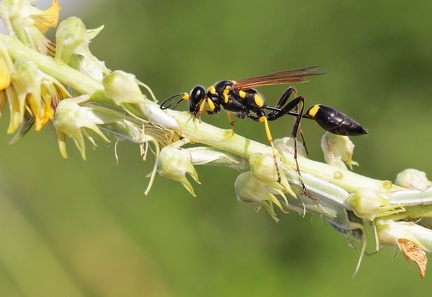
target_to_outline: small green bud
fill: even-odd
[[[179,126],[175,119],[170,116],[165,112],[156,104],[152,101],[148,100],[146,96],[141,91],[140,86],[145,87],[155,101],[154,96],[151,90],[144,84],[137,80],[134,75],[123,71],[117,70],[110,74],[105,76],[102,81],[104,88],[104,92],[107,97],[113,100],[115,104],[123,107],[129,114],[133,115],[139,112],[150,122],[160,125],[172,130],[179,131]]]
[[[216,149],[209,147],[194,147],[186,149],[191,153],[191,163],[194,165],[211,165],[224,166],[240,170],[246,169],[248,166],[246,160],[235,155]]]
[[[157,173],[162,176],[180,182],[194,197],[195,194],[192,186],[186,177],[186,173],[192,177],[199,184],[198,175],[192,163],[192,159],[191,154],[187,149],[183,149],[179,148],[175,145],[168,145],[161,150],[157,162]]]
[[[249,160],[252,175],[258,180],[279,193],[284,197],[286,203],[288,203],[283,193],[287,193],[292,196],[296,198],[296,194],[293,191],[290,186],[283,170],[282,171],[281,163],[278,162],[280,181],[278,183],[278,177],[277,170],[275,165],[273,156],[266,154],[256,153],[250,155]]]
[[[347,197],[346,202],[352,209],[358,217],[367,219],[371,221],[375,220],[375,218],[387,216],[400,213],[406,211],[403,207],[399,205],[392,205],[389,201],[389,197],[385,194],[381,192],[375,190],[367,189],[361,189],[356,192],[351,194]]]
[[[66,159],[67,155],[65,148],[65,135],[71,137],[74,141],[81,154],[83,159],[85,159],[85,149],[84,136],[86,136],[95,147],[96,145],[93,138],[90,134],[98,136],[102,140],[108,143],[109,140],[97,126],[105,123],[94,113],[91,107],[81,106],[79,105],[89,100],[90,96],[88,95],[83,95],[75,98],[65,99],[60,102],[57,108],[54,119],[53,124],[56,130],[59,142],[59,146],[62,154]]]
[[[258,207],[264,207],[269,213],[273,219],[277,222],[279,221],[274,210],[273,205],[274,203],[281,211],[285,211],[281,203],[269,189],[264,182],[261,181],[254,177],[254,175],[250,172],[245,172],[238,176],[235,182],[235,189],[238,200],[242,202],[254,203],[258,204]]]
[[[103,28],[103,26],[93,30],[87,30],[82,20],[76,17],[70,17],[59,23],[56,33],[56,52],[55,59],[58,61],[62,61],[74,68],[88,75],[94,79],[101,81],[104,75],[109,73],[109,70],[105,67],[104,62],[100,61],[94,56],[91,53],[89,47],[90,42]]]
[[[255,153],[250,156],[249,160],[251,171],[255,178],[265,183],[273,183],[277,181],[278,177],[273,157],[269,154],[265,154]],[[283,173],[279,168],[279,172],[281,175],[281,180]],[[286,180],[285,176],[283,179]]]
[[[112,99],[117,105],[121,105],[125,103],[147,103],[148,101],[141,91],[137,82],[135,75],[119,70],[118,70],[104,77],[102,81],[104,88],[104,92],[107,97]]]

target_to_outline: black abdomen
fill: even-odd
[[[354,136],[365,134],[368,132],[358,123],[353,119],[333,108],[328,106],[322,105],[313,105],[306,113],[306,117],[314,119],[322,128],[331,133],[339,135]]]

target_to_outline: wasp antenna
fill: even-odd
[[[183,96],[182,98],[171,107],[174,109],[175,109],[178,104],[182,101],[185,100]],[[179,95],[184,95],[182,94],[181,94]]]
[[[175,98],[179,96],[181,96],[185,93],[180,93],[171,96],[167,98],[160,104],[160,108],[162,109],[166,109],[171,107],[171,105],[174,109],[183,99],[182,97],[178,102],[173,105],[173,98]],[[167,105],[165,104],[169,102],[169,105]]]

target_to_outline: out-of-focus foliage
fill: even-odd
[[[416,269],[410,270],[400,253],[394,260],[391,248],[365,259],[356,278],[351,279],[360,251],[350,249],[346,240],[316,218],[301,218],[297,214],[279,215],[281,222],[277,224],[264,212],[255,215],[252,207],[236,202],[233,185],[237,172],[215,167],[201,168],[198,173],[202,186],[194,186],[197,198],[193,198],[177,183],[159,177],[148,197],[143,195],[148,180],[144,177],[153,168],[152,158],[142,163],[137,147],[126,143],[118,144],[119,165],[114,158],[114,146],[99,145],[95,152],[88,151],[86,163],[72,149],[68,160],[63,160],[58,152],[54,134],[43,131],[38,134],[32,131],[26,138],[10,147],[5,133],[0,133],[2,152],[0,159],[1,188],[0,199],[0,296],[209,296],[340,295],[363,296],[385,294],[423,295],[430,290],[429,277],[420,281]],[[159,100],[201,84],[207,86],[218,80],[239,78],[284,69],[321,64],[326,74],[297,87],[309,104],[320,103],[331,105],[353,117],[369,130],[369,136],[351,139],[357,144],[354,159],[361,164],[355,171],[380,179],[394,179],[397,173],[407,167],[414,167],[432,175],[429,148],[432,137],[432,87],[429,80],[432,76],[431,1],[271,1],[113,1],[104,0],[84,8],[81,16],[89,29],[105,25],[105,29],[91,45],[92,52],[111,69],[121,69],[133,73],[152,88]],[[303,126],[312,159],[322,159],[319,141],[323,130],[305,120]],[[236,132],[260,141],[266,142],[263,125],[246,120],[237,120]],[[270,123],[274,137],[283,137],[291,131],[292,119],[287,118]],[[275,103],[284,89],[279,86],[260,89],[267,101]],[[203,119],[228,129],[230,124],[223,114]],[[0,129],[6,132],[7,120],[1,120]]]

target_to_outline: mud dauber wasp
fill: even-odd
[[[194,118],[201,118],[202,113],[210,115],[219,113],[222,107],[227,113],[234,133],[234,123],[232,115],[242,119],[249,118],[255,121],[264,123],[267,137],[272,147],[274,163],[277,173],[277,181],[282,182],[277,161],[276,152],[269,126],[268,121],[273,121],[285,115],[290,115],[296,117],[291,134],[294,139],[294,157],[299,175],[300,173],[297,158],[297,142],[296,138],[299,131],[300,122],[302,118],[313,119],[325,130],[334,134],[352,136],[367,134],[366,130],[353,119],[332,107],[319,104],[314,105],[304,113],[304,96],[298,96],[295,87],[291,86],[282,94],[275,106],[267,105],[263,98],[254,88],[264,86],[305,82],[307,77],[324,74],[315,71],[318,66],[307,67],[280,71],[256,76],[235,81],[231,80],[224,80],[217,82],[206,90],[201,86],[194,87],[190,93],[184,93],[176,94],[164,100],[160,105],[161,109],[174,108],[182,101],[189,101],[189,111]],[[179,101],[174,103],[175,97],[181,97]],[[289,101],[291,94],[296,98]],[[305,193],[307,188],[302,184]]]

